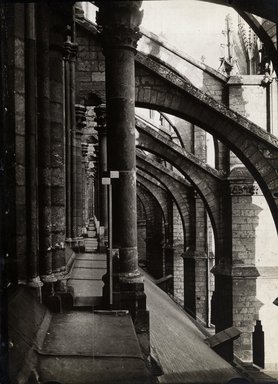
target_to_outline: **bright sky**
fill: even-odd
[[[203,54],[205,57],[205,63],[217,69],[219,66],[219,58],[223,54],[220,45],[226,41],[222,31],[225,27],[225,17],[229,14],[232,16],[234,27],[237,28],[237,14],[232,8],[194,0],[149,0],[143,2],[142,9],[144,9],[144,15],[142,25],[149,30],[165,38],[173,45],[195,58],[200,60]]]
[[[232,8],[218,5],[197,0],[144,0],[142,6],[144,13],[142,24],[144,27],[154,33],[163,37],[170,43],[194,58],[200,60],[202,56],[205,56],[205,63],[218,70],[219,64],[219,59],[224,53],[219,44],[227,42],[222,32],[225,27],[225,18],[229,13],[232,17],[235,29],[236,28],[238,18],[236,13]],[[83,6],[87,17],[95,22],[95,8],[92,4],[83,2]]]

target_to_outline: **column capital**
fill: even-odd
[[[84,19],[84,11],[82,6],[82,2],[75,2],[74,7],[74,14],[75,18],[82,19]]]
[[[66,35],[66,40],[64,43],[64,59],[69,61],[73,61],[76,59],[77,51],[77,43],[73,42],[72,43],[71,33],[71,29],[68,25],[65,33]]]
[[[86,119],[85,115],[86,111],[86,107],[82,105],[78,104],[75,105],[76,124],[76,133],[82,135],[82,132],[84,128],[86,125]]]
[[[98,133],[98,135],[107,133],[106,128],[106,106],[105,104],[101,104],[94,109],[96,116],[95,120],[97,124],[98,125],[94,128]]]
[[[233,196],[245,196],[262,195],[262,192],[259,187],[257,183],[246,168],[242,166],[237,166],[232,169],[232,170],[228,178],[229,182],[230,195]]]
[[[97,23],[101,33],[102,42],[104,50],[114,47],[121,47],[136,50],[137,47],[137,43],[141,36],[139,30],[139,26],[142,21],[143,13],[140,9],[142,1],[113,1],[110,0],[106,1],[96,1],[96,5],[100,8],[97,14]]]
[[[213,267],[213,268],[209,271],[215,275],[229,276],[233,278],[256,278],[260,276],[260,274],[258,271],[257,267],[253,265],[245,265],[237,264],[233,265],[229,262],[228,261],[224,261],[224,262],[220,260],[220,262]]]
[[[199,195],[198,191],[194,190],[193,191],[193,198],[197,200],[197,199],[201,199],[200,195]]]

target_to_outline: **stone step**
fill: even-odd
[[[95,254],[88,253],[84,253],[82,254],[78,254],[77,253],[75,261],[84,261],[88,262],[97,261],[106,261],[107,258],[105,253],[93,253]]]
[[[98,248],[90,247],[85,247],[85,251],[88,252],[95,252],[97,249]]]
[[[97,248],[98,247],[98,243],[96,242],[97,243],[91,242],[85,242],[85,249],[86,247]]]
[[[74,269],[71,275],[71,279],[74,280],[80,280],[101,281],[103,276],[106,272],[106,263],[104,262],[99,262],[99,265],[99,267],[94,269],[78,268],[74,268]],[[102,264],[100,264],[100,263],[104,263]]]
[[[52,319],[41,350],[38,354],[39,363],[35,367],[42,383],[91,384],[104,383],[126,383],[149,384],[154,382],[147,368],[142,355],[131,317],[127,311],[95,311],[91,313],[87,310],[83,312],[79,310],[66,314],[55,314]]]
[[[80,260],[76,259],[75,262],[74,266],[74,270],[79,269],[86,269],[84,270],[90,269],[88,270],[101,269],[106,268],[106,260],[97,259],[91,260]]]
[[[81,297],[76,297],[74,300],[74,305],[73,309],[78,309],[82,307],[100,307],[102,304],[103,299],[102,296],[96,296],[92,297],[84,296],[79,296]]]
[[[102,296],[102,291],[104,283],[103,284],[102,278],[96,279],[87,279],[83,278],[73,278],[69,279],[69,286],[73,287],[74,291],[74,299],[78,298],[79,297],[89,297]],[[106,272],[107,271],[103,270],[102,275],[103,276]]]
[[[98,240],[95,238],[85,238],[87,239],[83,242],[86,244],[96,244],[97,245],[98,244]]]

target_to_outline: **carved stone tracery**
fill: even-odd
[[[256,183],[252,184],[248,183],[241,183],[239,184],[231,184],[230,187],[230,194],[232,195],[249,196],[258,195],[262,195],[262,193],[259,187]]]

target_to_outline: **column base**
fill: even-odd
[[[66,237],[65,242],[68,246],[70,248],[72,248],[72,238],[67,238]]]
[[[49,273],[51,274],[43,275],[41,276],[41,280],[44,284],[53,283],[57,281],[57,280],[54,274],[53,273]]]
[[[54,285],[55,296],[59,296],[61,303],[61,311],[67,311],[73,309],[74,292],[73,288],[69,286],[68,285],[68,281],[70,278],[70,274],[65,271],[61,272],[55,273],[55,277],[57,278],[57,282]]]
[[[79,253],[85,252],[85,248],[84,239],[83,237],[76,237],[71,239],[71,245],[70,245],[74,252]]]
[[[104,227],[100,227],[99,239],[99,243],[98,248],[99,252],[103,253],[106,252],[108,242],[108,238],[104,231]]]
[[[29,279],[29,280],[26,285],[27,285],[27,287],[32,289],[35,293],[35,294],[41,304],[42,300],[42,286],[44,285],[39,276],[36,276],[36,277]]]
[[[60,313],[62,312],[61,298],[56,295],[55,296],[54,285],[54,281],[52,282],[45,282],[44,280],[44,284],[42,288],[42,303],[46,305],[51,312]],[[57,282],[57,280],[55,277],[55,282]]]
[[[149,312],[146,308],[146,296],[144,290],[143,276],[139,272],[135,274],[117,274],[113,276],[114,289],[113,290],[113,309],[126,309],[130,312],[134,325],[137,336],[143,355],[147,358],[150,354],[150,333]]]
[[[104,305],[106,308],[118,310],[128,310],[131,315],[142,352],[146,358],[150,355],[150,335],[149,312],[146,308],[146,296],[144,292],[144,286],[143,277],[138,270],[137,272],[132,274],[114,273],[113,276],[113,302],[112,307],[109,303],[109,273],[103,276],[104,285],[103,290]],[[113,250],[113,270],[116,271],[118,267],[117,250]]]
[[[43,286],[43,282],[41,280],[39,276],[38,276],[34,278],[32,278],[28,281],[27,286],[31,288],[39,288]]]
[[[130,312],[134,325],[136,333],[143,355],[147,358],[150,354],[150,327],[149,312],[146,308],[146,296],[144,292],[144,287],[142,279],[139,283],[139,277],[136,282],[127,282],[126,277],[122,282],[119,277],[119,287],[120,291],[113,291],[113,308],[118,309],[126,309]]]

